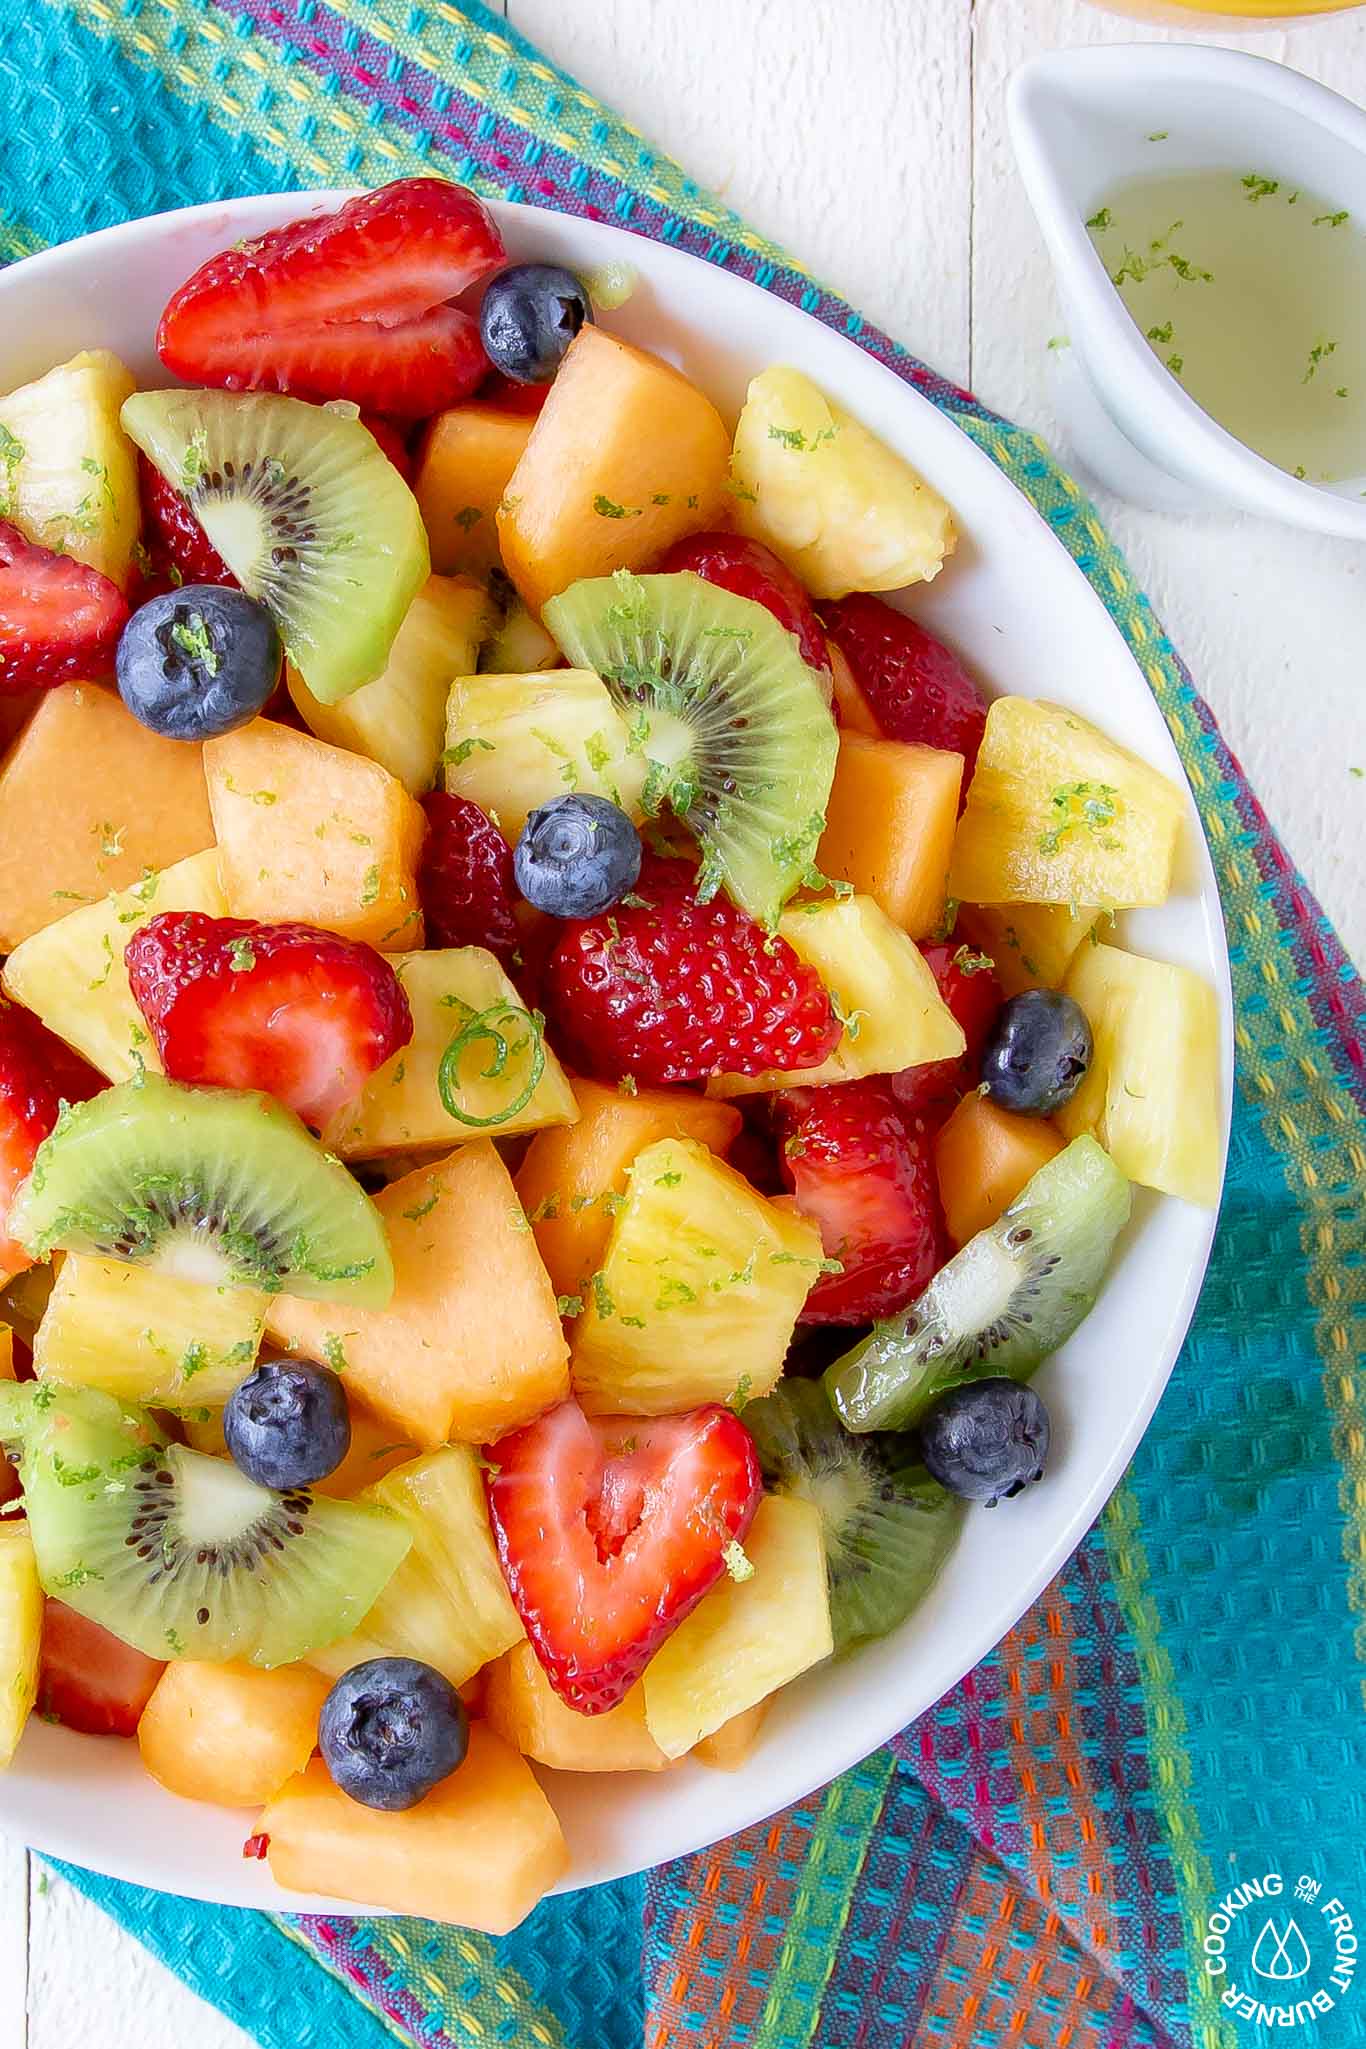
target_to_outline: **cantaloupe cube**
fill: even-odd
[[[501,563],[497,523],[498,510],[531,433],[536,416],[528,412],[514,412],[492,404],[475,402],[450,409],[432,420],[421,449],[413,487],[428,534],[433,569],[445,573],[484,577]]]
[[[522,1641],[488,1669],[484,1697],[484,1713],[490,1727],[524,1755],[554,1769],[583,1772],[658,1771],[670,1764],[646,1728],[643,1689],[636,1683],[617,1706],[599,1715],[586,1716],[567,1706],[554,1691],[530,1644]]]
[[[839,757],[815,863],[827,876],[852,883],[855,889],[872,897],[894,923],[916,940],[929,938],[943,923],[963,766],[961,755],[919,745],[872,738],[848,730],[841,735]]]
[[[580,1114],[577,1124],[537,1134],[516,1176],[517,1191],[533,1227],[537,1245],[558,1295],[580,1295],[602,1262],[615,1212],[624,1205],[628,1167],[643,1148],[665,1137],[692,1138],[722,1156],[742,1128],[739,1111],[681,1090],[640,1089],[633,1097],[590,1080],[576,1079],[572,1086]]]
[[[262,1334],[266,1297],[248,1289],[210,1286],[180,1279],[126,1263],[73,1252],[64,1261],[33,1343],[34,1366],[39,1378],[95,1387],[128,1402],[171,1409],[223,1403],[251,1370]]]
[[[555,1297],[506,1168],[491,1142],[464,1145],[443,1162],[416,1171],[379,1192],[374,1199],[386,1226],[397,1280],[391,1304],[384,1312],[361,1311],[279,1296],[268,1307],[267,1329],[294,1352],[335,1365],[367,1404],[426,1450],[450,1441],[483,1444],[564,1398],[568,1391],[567,1351]]]
[[[135,450],[120,426],[120,408],[134,389],[134,379],[119,358],[103,349],[86,351],[0,399],[0,517],[15,522],[32,542],[91,566],[124,588],[128,585],[140,520]]]
[[[1034,1173],[1063,1149],[1063,1140],[1048,1120],[1011,1114],[974,1091],[963,1097],[934,1140],[935,1165],[948,1235],[958,1247],[1001,1216]]]
[[[13,1381],[15,1377],[13,1345],[13,1333],[9,1326],[0,1324],[0,1381]]]
[[[491,1135],[500,1138],[573,1120],[578,1114],[574,1094],[559,1062],[496,958],[483,948],[469,947],[392,956],[409,1001],[414,1024],[413,1040],[371,1077],[358,1098],[338,1111],[322,1136],[328,1149],[347,1159],[446,1147]],[[448,1092],[462,1115],[453,1117],[440,1090],[440,1069],[448,1047],[468,1027],[470,1036],[447,1077]],[[500,1074],[488,1073],[499,1054],[500,1038],[505,1056]],[[537,1063],[543,1063],[539,1078],[532,1083]]]
[[[222,886],[232,915],[270,922],[303,921],[391,951],[420,946],[423,934],[415,872],[426,824],[421,810],[396,777],[372,761],[263,718],[205,745],[204,764],[219,851]]]
[[[779,932],[820,975],[845,1021],[845,1034],[831,1056],[816,1068],[770,1071],[754,1076],[723,1075],[712,1079],[707,1092],[723,1097],[841,1081],[956,1057],[965,1051],[965,1035],[943,1001],[935,979],[918,947],[870,896],[857,894],[849,898],[790,905],[780,921]]]
[[[445,788],[476,803],[490,815],[508,840],[515,844],[532,809],[570,791],[605,796],[637,819],[648,768],[641,750],[631,751],[629,731],[601,678],[589,670],[564,669],[516,675],[489,673],[455,677],[448,702]]]
[[[1107,945],[1084,945],[1076,955],[1064,987],[1085,1012],[1094,1036],[1093,1061],[1076,1092],[1057,1114],[1058,1125],[1068,1140],[1087,1132],[1096,1138],[1128,1179],[1209,1208],[1219,1203],[1222,1152],[1219,1012],[1214,990],[1197,974],[1185,967],[1135,955]]]
[[[418,1804],[405,1812],[385,1812],[358,1805],[337,1789],[319,1758],[281,1790],[261,1815],[271,1873],[282,1887],[373,1905],[501,1935],[516,1927],[565,1872],[569,1855],[555,1814],[525,1760],[484,1725],[474,1722],[466,1761]]]
[[[311,1665],[334,1678],[375,1656],[404,1655],[432,1665],[458,1687],[521,1639],[524,1629],[511,1601],[494,1548],[479,1456],[467,1445],[453,1445],[398,1467],[359,1496],[395,1515],[412,1535],[411,1549],[356,1632],[309,1655]]]
[[[757,1743],[768,1709],[768,1701],[764,1700],[734,1716],[696,1744],[690,1754],[699,1762],[718,1770],[737,1771],[747,1764]]]
[[[714,525],[723,506],[730,448],[726,426],[710,400],[675,367],[590,323],[573,340],[508,485],[498,515],[499,540],[506,570],[533,612],[576,580],[653,564],[676,538]]]
[[[314,1484],[310,1491],[334,1498],[353,1498],[400,1465],[412,1460],[419,1447],[412,1441],[396,1436],[394,1424],[376,1415],[357,1398],[354,1390],[347,1390],[352,1435],[351,1445],[344,1459],[333,1472]],[[227,1457],[222,1408],[202,1405],[180,1411],[180,1421],[189,1447],[215,1456]]]
[[[642,1680],[649,1731],[666,1756],[676,1758],[830,1654],[833,1648],[821,1512],[812,1502],[789,1495],[765,1495],[742,1546],[753,1570],[749,1578],[722,1580],[672,1634],[646,1667]]]
[[[826,644],[831,665],[833,706],[841,731],[859,733],[875,739],[883,737],[879,724],[844,654],[834,641],[827,638]]]
[[[90,684],[67,684],[48,691],[0,769],[0,953],[11,953],[22,941],[79,905],[95,902],[214,844],[201,747],[161,738],[136,721],[112,692]]]
[[[0,1770],[11,1762],[35,1700],[44,1604],[28,1524],[8,1518],[0,1521]]]
[[[314,735],[331,744],[368,757],[396,776],[412,796],[420,796],[435,784],[445,737],[447,699],[452,678],[473,669],[494,612],[483,586],[455,577],[432,576],[414,598],[393,643],[383,675],[335,704],[325,704],[312,694],[293,664],[286,664],[286,682],[296,709]]]
[[[1174,783],[1068,708],[1008,695],[992,702],[966,806],[959,824],[949,875],[949,894],[968,904],[1099,905],[1108,908],[1161,904],[1169,894],[1188,801]]]
[[[99,902],[77,908],[32,935],[13,951],[3,969],[4,989],[113,1081],[126,1080],[141,1070],[161,1071],[161,1057],[131,994],[124,956],[129,939],[152,917],[168,911],[198,911],[214,917],[225,916],[227,907],[219,882],[217,853],[212,847]]]
[[[177,1660],[167,1665],[138,1723],[137,1738],[144,1768],[167,1790],[183,1798],[237,1808],[255,1807],[272,1798],[289,1779],[305,1769],[316,1747],[319,1716],[330,1682],[305,1664],[265,1670],[245,1664]]]
[[[614,1221],[604,1264],[591,1283],[574,1333],[573,1376],[576,1395],[589,1414],[660,1414],[767,1393],[780,1375],[798,1315],[823,1260],[819,1233],[809,1222],[772,1204],[694,1139],[664,1139],[640,1151],[629,1169],[627,1200]]]
[[[1080,946],[1097,928],[1105,914],[1097,909],[1071,905],[1038,905],[1021,903],[1006,905],[961,905],[954,932],[991,957],[1002,988],[1008,997],[1031,988],[1059,988]]]

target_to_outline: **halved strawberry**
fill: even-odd
[[[830,637],[849,663],[854,682],[882,735],[893,740],[919,743],[964,755],[963,793],[965,798],[985,728],[987,701],[957,655],[916,621],[878,597],[861,592],[821,607]]]
[[[98,571],[29,542],[17,526],[0,519],[0,693],[11,694],[70,681],[98,679],[112,670],[117,640],[130,611],[120,588]]]
[[[0,1275],[11,1275],[25,1270],[33,1263],[24,1248],[8,1236],[7,1225],[14,1192],[30,1171],[37,1149],[56,1124],[63,1102],[82,1102],[106,1087],[106,1080],[26,1009],[0,996]]]
[[[941,997],[963,1029],[967,1042],[963,1056],[903,1070],[888,1079],[902,1109],[933,1128],[941,1125],[963,1095],[980,1081],[982,1051],[1005,997],[989,957],[958,941],[925,943],[920,949],[938,984]]]
[[[369,1076],[411,1039],[414,1025],[406,996],[390,963],[371,946],[300,924],[272,925],[189,912],[158,914],[136,933],[124,951],[130,984],[169,1076],[180,1081],[265,1091],[319,1128],[360,1090]]]
[[[725,1573],[727,1548],[744,1537],[758,1504],[763,1482],[753,1441],[736,1414],[715,1404],[667,1418],[587,1417],[569,1400],[494,1446],[487,1484],[489,1510],[505,1579],[533,1647],[556,1693],[584,1715],[604,1712],[619,1703],[661,1643]]]
[[[805,663],[828,676],[831,664],[826,638],[806,589],[789,568],[763,543],[730,533],[712,532],[685,537],[670,548],[658,566],[661,572],[691,571],[705,580],[766,607],[797,640]]]
[[[165,1667],[54,1598],[48,1598],[44,1610],[36,1707],[40,1716],[85,1734],[131,1737]]]
[[[147,578],[149,585],[184,583],[209,583],[237,588],[237,580],[210,541],[187,500],[142,453],[138,455],[138,470],[143,519],[144,546],[148,557]]]
[[[918,1295],[948,1256],[934,1166],[926,1139],[904,1119],[891,1088],[882,1076],[842,1084],[780,1091],[775,1098],[775,1119],[782,1141],[780,1156],[785,1176],[803,1213],[819,1226],[826,1256],[841,1262],[842,1272],[819,1276],[802,1310],[805,1323],[856,1325],[899,1311]]]
[[[338,398],[408,420],[451,406],[474,390],[489,370],[474,316],[448,303],[504,260],[503,242],[489,214],[471,191],[438,178],[409,178],[352,199],[333,213],[309,216],[209,259],[173,296],[160,319],[156,347],[166,367],[189,382],[238,389],[276,390],[318,400]]]

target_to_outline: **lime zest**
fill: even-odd
[[[479,1012],[454,999],[468,1014],[441,1057],[437,1076],[438,1090],[447,1115],[471,1128],[488,1128],[503,1125],[529,1105],[546,1069],[546,1054],[543,1013],[530,1011],[510,1000],[498,1001]],[[495,1114],[481,1118],[466,1111],[458,1102],[459,1068],[465,1053],[481,1040],[488,1040],[494,1052],[490,1063],[479,1078],[493,1080],[502,1076],[512,1055],[531,1045],[527,1077],[518,1096]],[[497,1026],[500,1020],[520,1021],[528,1029],[515,1044]]]

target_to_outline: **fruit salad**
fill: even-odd
[[[1185,793],[1067,707],[986,692],[917,614],[920,587],[953,571],[954,515],[930,484],[795,366],[765,368],[734,421],[681,369],[616,334],[589,278],[512,259],[490,214],[458,185],[407,179],[213,256],[163,309],[150,388],[96,347],[0,400],[0,1767],[35,1711],[93,1739],[130,1742],[170,1794],[239,1811],[244,1845],[287,1888],[508,1930],[567,1869],[554,1774],[744,1768],[780,1689],[902,1625],[972,1516],[1049,1482],[1051,1417],[1031,1377],[1092,1308],[1141,1189],[1213,1205],[1220,1175],[1216,999],[1198,976],[1127,945],[1122,913],[1168,896],[1189,814]]]

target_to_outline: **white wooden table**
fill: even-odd
[[[1020,60],[1044,48],[1155,35],[1070,0],[505,0],[513,22],[878,322],[997,408],[1055,435],[1047,388],[1047,342],[1058,326],[1051,275],[1011,161],[1002,108],[1007,77]],[[1353,545],[1245,521],[1205,525],[1101,504],[1271,814],[1357,961],[1366,960],[1366,778],[1366,728],[1362,652],[1366,644],[1366,583]],[[70,1890],[0,1838],[0,2049],[185,2049],[247,2049],[246,2040]],[[1366,12],[1243,41],[1366,101]]]

